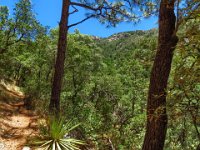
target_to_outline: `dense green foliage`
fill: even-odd
[[[96,149],[105,150],[115,147],[120,150],[141,149],[144,136],[147,92],[148,88],[150,72],[153,61],[157,43],[157,30],[153,29],[148,31],[139,31],[120,33],[107,38],[98,38],[80,34],[77,30],[75,33],[68,36],[68,49],[61,99],[62,106],[61,110],[63,115],[69,119],[73,119],[75,123],[82,123],[75,134],[76,137],[80,138],[88,143],[88,147],[95,147]],[[0,6],[0,72],[0,78],[8,78],[20,86],[31,100],[31,106],[41,113],[47,112],[50,94],[58,37],[58,30],[54,29],[48,30],[39,24],[31,10],[31,5],[27,4],[17,3],[12,19],[9,15],[7,7]],[[200,21],[199,17],[188,20],[181,28],[179,34],[180,40],[176,50],[170,78],[170,84],[168,89],[168,108],[169,116],[168,135],[166,141],[166,149],[187,150],[195,149],[199,143],[200,139],[200,108],[199,104],[200,82],[200,45],[199,41],[200,37],[200,30],[199,25]]]
[[[199,42],[200,36],[200,31],[198,27],[200,22],[199,18],[195,18],[197,19],[192,19],[186,22],[186,23],[181,29],[179,33],[180,40],[176,49],[170,81],[168,97],[169,112],[170,124],[169,122],[168,139],[166,145],[173,143],[172,146],[181,149],[195,149],[196,145],[198,145],[200,140],[200,132],[199,128],[200,122],[200,109],[199,105],[200,101],[199,97],[200,87],[200,69],[199,65],[200,61],[200,47]]]

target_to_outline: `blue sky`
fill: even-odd
[[[97,20],[93,19],[88,20],[85,22],[70,29],[70,32],[72,32],[76,29],[78,29],[81,33],[86,34],[98,36],[102,37],[106,37],[111,35],[115,33],[127,31],[140,30],[146,30],[157,27],[157,20],[156,16],[151,18],[142,20],[141,22],[135,25],[133,24],[135,23],[122,23],[118,25],[114,28],[106,28],[106,26],[99,23]],[[34,11],[37,15],[37,19],[39,20],[41,24],[45,26],[49,26],[51,28],[57,27],[60,19],[61,11],[62,0],[32,0],[33,7]],[[81,10],[81,11],[74,15],[70,17],[69,23],[73,23],[84,18],[84,16],[85,10]],[[0,0],[0,5],[5,5],[9,7],[10,11],[11,15],[12,14],[12,10],[15,4],[19,0]]]

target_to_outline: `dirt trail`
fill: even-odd
[[[32,136],[34,136],[38,134],[38,127],[36,122],[39,117],[32,111],[28,110],[25,108],[22,95],[17,95],[17,91],[13,96],[13,92],[11,93],[7,90],[6,93],[3,98],[1,96],[0,99],[0,150],[22,150],[23,146],[26,144],[28,138]],[[8,97],[8,101],[6,97]]]

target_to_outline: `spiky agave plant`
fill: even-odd
[[[66,124],[65,121],[63,118],[55,119],[57,118],[51,118],[48,124],[49,124],[48,130],[48,134],[45,139],[41,140],[42,141],[37,142],[43,150],[80,150],[79,145],[84,145],[84,143],[83,141],[72,138],[70,138],[69,136],[65,136],[68,135],[70,131],[71,131],[80,125],[81,124],[78,124],[74,126],[73,127],[71,123],[69,120]]]

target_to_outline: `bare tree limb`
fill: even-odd
[[[73,14],[79,11],[78,10],[75,6],[72,5],[72,6],[74,9],[74,11],[70,12],[69,15]]]
[[[79,24],[80,24],[93,17],[94,17],[96,16],[92,14],[92,15],[89,16],[80,21],[70,25],[68,25],[68,28],[70,28]]]
[[[89,6],[85,4],[73,2],[70,2],[70,5],[78,6],[81,7],[86,8],[90,10],[96,11],[100,10],[100,7],[96,7],[96,8]]]

